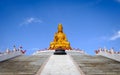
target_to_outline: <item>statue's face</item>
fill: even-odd
[[[59,25],[58,26],[58,32],[62,32],[63,30],[63,28],[61,24]]]

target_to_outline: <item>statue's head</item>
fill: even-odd
[[[58,32],[63,32],[63,29],[62,24],[58,24]]]

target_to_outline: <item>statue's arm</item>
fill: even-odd
[[[66,35],[64,33],[65,41],[68,41]]]

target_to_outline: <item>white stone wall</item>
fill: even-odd
[[[54,52],[54,50],[39,50],[35,52],[31,55],[52,55]]]
[[[54,50],[39,50],[35,52],[31,55],[54,55],[52,54],[56,51]],[[79,54],[88,54],[86,53],[82,50],[66,50],[67,54],[71,54],[69,55],[74,54],[76,55],[77,54],[81,55]]]

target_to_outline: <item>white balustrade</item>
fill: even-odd
[[[96,55],[100,55],[114,60],[119,61],[120,61],[120,52],[115,52],[113,48],[109,49],[111,50],[103,49],[104,50],[100,49],[95,51],[96,53]]]

